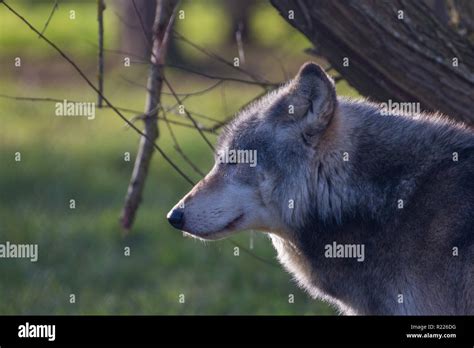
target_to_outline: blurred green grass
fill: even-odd
[[[72,54],[79,59],[96,56],[97,48],[97,10],[95,6],[95,2],[89,1],[78,2],[60,1],[47,29],[44,34],[66,52]],[[0,47],[9,49],[2,54],[10,53],[23,56],[33,56],[37,59],[44,59],[52,53],[45,43],[37,44],[41,39],[30,31],[22,29],[25,25],[21,20],[10,13],[4,6],[0,6]],[[34,26],[41,31],[51,12],[54,2],[38,2],[19,0],[11,0],[6,2],[28,20]],[[116,16],[108,15],[104,23],[104,30],[108,47],[115,47],[119,38],[118,21]],[[74,11],[74,16],[71,16],[71,11]]]
[[[241,250],[239,256],[233,256],[234,247],[230,242],[202,243],[185,237],[168,226],[164,215],[190,187],[156,154],[149,175],[144,199],[133,231],[124,239],[117,220],[133,163],[122,160],[125,151],[135,154],[138,138],[132,130],[124,130],[122,122],[109,110],[99,110],[94,121],[78,118],[67,119],[54,116],[54,103],[28,103],[1,99],[2,121],[0,144],[0,162],[2,166],[0,177],[0,224],[1,242],[39,243],[39,260],[35,264],[25,260],[1,260],[0,267],[4,280],[0,286],[0,314],[299,314],[330,313],[326,306],[312,300],[298,289],[282,269],[261,263]],[[175,128],[181,145],[191,158],[198,159],[200,167],[206,170],[210,167],[212,157],[203,141],[191,130]],[[253,252],[274,262],[275,254],[266,238],[256,232]],[[143,92],[138,91],[123,96],[133,107],[140,108]],[[163,133],[158,143],[177,160],[167,134]],[[235,238],[243,245],[249,246],[249,232]],[[213,104],[212,95],[199,101],[200,106]],[[87,95],[89,91],[80,89],[68,92],[75,95]],[[14,152],[21,152],[22,162],[14,162]],[[180,304],[177,299],[180,293],[185,294],[186,304]],[[69,199],[76,199],[76,210],[69,209]],[[28,91],[32,95],[46,93],[42,88]],[[69,294],[76,294],[76,304],[69,304]],[[131,247],[131,256],[124,256],[124,246]],[[288,303],[289,293],[295,294],[295,304]]]
[[[262,233],[254,232],[254,253],[274,263],[277,267],[264,264],[240,250],[240,256],[234,256],[234,245],[228,241],[204,243],[188,238],[170,227],[165,218],[167,212],[191,187],[155,152],[146,186],[146,191],[132,232],[124,237],[118,222],[139,139],[133,130],[125,128],[122,121],[109,109],[97,110],[96,119],[55,117],[53,103],[18,101],[0,98],[0,243],[39,243],[39,260],[35,264],[26,260],[0,259],[0,273],[4,276],[0,286],[0,314],[334,314],[328,306],[312,299],[295,285],[290,276],[277,264],[271,243]],[[38,67],[58,66],[69,74],[63,81],[36,82],[30,75],[19,75],[9,66],[0,86],[0,94],[51,97],[94,102],[96,97],[72,70],[20,23],[15,22],[0,6],[0,63],[19,52],[35,57],[34,65]],[[69,6],[66,2],[54,17],[47,34],[80,62],[87,59],[94,62],[95,47],[88,42],[95,42],[95,7],[88,4],[74,4],[80,8],[79,15],[89,19],[71,24],[61,24]],[[218,88],[210,93],[186,100],[186,108],[222,120],[260,92],[259,88],[226,83],[224,91]],[[117,105],[142,111],[145,100],[144,90],[124,82],[123,76],[144,82],[147,70],[143,65],[124,70],[116,66],[114,71],[107,71],[105,93]],[[205,172],[212,166],[212,153],[194,129],[173,127],[182,149]],[[202,89],[212,83],[174,70],[167,70],[167,76],[177,91],[183,93]],[[196,182],[199,178],[175,152],[165,125],[160,122],[161,135],[158,143]],[[40,28],[49,12],[52,3],[43,3],[32,12],[26,11],[27,2],[15,1],[15,6],[23,11]],[[248,248],[251,233],[244,232],[232,238]],[[113,41],[117,34],[113,22],[109,20],[108,37]],[[339,92],[346,94],[354,93],[345,85],[339,84]],[[202,40],[186,30],[195,30],[190,27],[183,32],[195,41]],[[164,96],[164,105],[173,105],[173,97]],[[126,151],[132,153],[132,160],[126,163],[123,158]],[[76,210],[69,209],[69,199],[76,199]],[[277,68],[270,66],[267,72],[275,78]],[[21,152],[22,162],[14,162],[15,152]],[[131,247],[131,256],[124,256],[124,247]],[[69,303],[70,294],[76,295],[76,304]],[[185,304],[179,303],[179,294],[185,294]],[[178,116],[169,115],[170,119],[186,121]],[[294,294],[294,304],[288,301],[289,294]],[[286,29],[278,28],[274,31],[279,35]],[[217,30],[207,30],[212,36]],[[269,46],[273,39],[267,38]]]

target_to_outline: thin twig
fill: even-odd
[[[167,67],[175,68],[178,69],[211,79],[217,80],[221,80],[237,82],[246,84],[258,86],[263,88],[266,90],[274,87],[278,85],[278,84],[268,82],[268,83],[249,80],[232,77],[222,76],[213,75],[199,71],[186,67],[180,65],[172,64],[167,64]]]
[[[247,71],[247,70],[235,65],[224,58],[199,46],[188,39],[181,34],[174,30],[172,31],[176,36],[179,39],[206,55],[214,59],[219,61],[224,64],[248,76],[265,88],[265,86],[273,84],[265,79],[256,75],[257,74]]]
[[[226,117],[221,123],[214,126],[209,129],[213,131],[214,132],[223,127],[235,117],[235,115],[231,115],[231,116]],[[247,108],[257,99],[263,96],[268,92],[264,91],[261,93],[253,99],[249,101],[240,108],[241,110],[245,110]]]
[[[186,97],[190,98],[191,97],[203,95],[211,91],[217,87],[225,82],[225,80],[220,80],[222,81],[218,81],[210,86],[203,89],[195,92],[183,93],[175,93],[179,96],[182,97]],[[122,75],[120,75],[120,79],[121,78],[128,83],[136,86],[142,88],[146,89],[147,87],[146,86],[134,81],[129,79]],[[172,95],[174,94],[168,92],[162,91],[161,94],[166,95]],[[210,118],[210,120],[217,122],[219,121]]]
[[[231,239],[229,239],[229,242],[240,249],[241,249],[246,253],[263,263],[273,267],[280,268],[278,265],[266,259],[261,257],[254,253],[250,250],[245,247],[244,247],[239,243]]]
[[[181,40],[183,40],[193,47],[222,62],[233,67],[249,76],[259,83],[258,84],[265,89],[267,88],[261,84],[268,84],[268,81],[262,79],[257,77],[253,74],[243,69],[236,67],[231,63],[227,61],[223,58],[213,53],[209,52],[193,43],[177,32],[173,31],[174,33],[178,35]],[[201,129],[198,124],[194,119],[192,115],[184,107],[184,111],[186,115],[191,121],[196,128],[203,139],[213,152],[215,151],[214,147]],[[150,47],[151,43],[147,39],[145,27],[141,16],[134,2],[134,6],[135,12],[139,20],[145,39]],[[168,87],[171,92],[178,103],[178,104],[183,105],[182,101],[180,99],[167,79],[166,79],[163,74],[162,78],[165,83]],[[151,53],[152,55],[152,59],[156,59],[156,56],[152,49]],[[213,127],[219,126],[220,127],[223,125],[219,124]],[[170,34],[166,31],[166,35]]]
[[[276,265],[265,259],[260,257],[251,251],[246,248],[242,247],[241,245],[234,241],[230,240],[230,242],[241,249],[248,254],[261,262],[276,268]],[[200,133],[203,138],[213,151],[215,151],[213,147],[197,125],[197,124],[189,112],[185,109],[184,109],[188,117],[196,127]],[[177,94],[173,89],[167,80],[163,75],[163,80],[170,90],[178,103],[178,104],[183,105]],[[180,149],[176,139],[175,138],[173,133],[171,127],[169,127],[170,133],[172,137],[175,142],[175,148],[179,151]],[[187,158],[184,153],[185,152],[180,151],[183,158]],[[220,123],[219,127],[223,125]],[[190,165],[193,163],[189,161]],[[165,119],[167,117],[164,115]],[[138,16],[138,11],[137,14]]]
[[[198,118],[207,119],[205,120],[211,121],[215,123],[215,125],[223,123],[222,122],[222,121],[212,117],[210,117],[206,115],[187,109],[188,112],[192,115],[197,117]],[[182,117],[183,117],[182,113],[174,111],[176,108],[180,106],[180,105],[177,101],[177,103],[170,107],[166,108],[166,112],[169,112],[177,116]],[[181,101],[182,102],[186,99],[192,97],[188,95],[185,95]],[[205,128],[201,127],[199,128],[203,129]]]
[[[201,136],[211,149],[214,153],[215,150],[213,146],[202,131],[195,120],[194,119],[192,115],[184,108],[184,111],[186,115],[191,121],[198,131]],[[177,102],[182,106],[182,102],[178,96],[175,92],[168,80],[164,77],[163,76],[163,80],[173,95]]]
[[[64,102],[64,99],[54,98],[30,97],[25,97],[15,96],[0,94],[0,98],[28,101],[35,102],[60,102],[60,103]],[[136,114],[130,121],[132,123],[137,119],[145,117],[146,115],[137,110],[123,107],[115,106],[117,110],[124,112]],[[195,129],[194,125],[173,120],[168,119],[167,122],[179,126]],[[209,128],[205,127],[200,127],[203,132],[206,132],[212,134],[216,133]],[[76,100],[67,99],[69,102],[78,103],[81,101],[74,101]],[[158,120],[165,121],[162,117],[158,116]],[[104,108],[111,108],[107,105],[105,105]],[[125,124],[126,127],[129,127],[129,124]]]
[[[146,42],[148,45],[151,51],[152,45],[151,37],[150,39],[147,35],[147,32],[145,27],[140,13],[136,5],[135,0],[132,0],[132,4],[136,15],[139,20],[139,23],[142,30],[141,30]],[[154,54],[152,51],[152,55]]]
[[[179,153],[185,162],[198,174],[202,177],[206,176],[205,175],[197,166],[198,165],[194,164],[184,152],[180,146],[178,141],[170,124],[166,116],[166,112],[163,107],[159,108],[161,109],[165,123],[168,129],[173,142],[175,150]]]
[[[259,82],[251,80],[242,79],[234,77],[214,75],[200,71],[187,67],[181,65],[166,63],[165,66],[168,67],[185,71],[200,76],[210,79],[215,80],[221,80],[224,82],[226,81],[235,82],[263,87],[267,89],[273,88],[279,85],[279,83],[270,83]],[[104,51],[119,55],[125,55],[139,59],[132,62],[135,64],[150,64],[149,60],[137,54],[120,50],[114,49],[104,49]],[[96,46],[94,43],[88,43],[91,45]]]
[[[47,20],[42,30],[41,29],[41,34],[44,34],[47,28],[48,27],[53,16],[58,7],[59,1],[60,0],[55,0],[54,4]]]
[[[26,24],[32,31],[36,33],[63,57],[78,73],[93,90],[101,96],[102,100],[106,103],[106,107],[111,108],[127,125],[144,138],[147,142],[152,143],[153,146],[160,154],[185,180],[192,185],[194,185],[193,181],[186,176],[163,151],[159,146],[148,138],[146,134],[141,131],[119,111],[138,113],[136,110],[121,108],[114,106],[89,79],[83,72],[76,63],[57,46],[53,42],[48,39],[41,33],[22,16],[2,0],[0,1],[11,12]],[[55,98],[45,98],[25,97],[21,97],[5,95],[0,95],[2,97],[11,99],[32,101],[55,102],[62,102],[63,100]],[[238,247],[248,254],[261,262],[273,267],[277,267],[275,264],[255,254],[251,251],[232,240],[229,242]],[[164,116],[166,124],[173,122]],[[173,94],[178,101],[177,94],[170,88]],[[198,128],[195,123],[194,124],[193,128]]]
[[[222,121],[216,119],[203,114],[198,113],[190,110],[188,110],[189,113],[197,118],[199,118],[214,122],[214,124],[212,127],[222,123]],[[166,111],[178,117],[183,118],[183,114],[181,112],[177,111],[176,110],[177,106],[179,106],[177,103],[176,105],[166,108]],[[207,129],[211,129],[209,128],[204,126],[197,122],[196,122],[198,126],[201,130]],[[180,101],[184,101],[186,97],[185,97]]]
[[[85,81],[96,93],[101,93],[97,88],[83,72],[73,60],[67,55],[55,44],[42,34],[31,24],[22,16],[17,12],[3,0],[0,1],[10,12],[11,12],[28,26],[31,30],[37,34],[61,55],[78,73]],[[194,182],[178,167],[173,162],[160,147],[149,139],[146,140],[150,141],[164,159],[191,185],[194,185]],[[140,135],[146,137],[146,135],[125,117],[104,95],[102,95],[103,101],[126,123]]]

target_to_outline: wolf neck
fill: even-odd
[[[366,314],[389,313],[395,314],[407,309],[397,305],[395,300],[384,303],[383,299],[395,299],[400,290],[410,295],[414,285],[402,274],[386,274],[382,265],[397,263],[403,248],[398,228],[400,216],[397,206],[400,199],[405,206],[410,205],[416,191],[429,175],[452,162],[451,158],[453,151],[473,151],[472,135],[442,121],[430,121],[419,118],[412,119],[401,116],[381,116],[376,106],[368,103],[342,102],[326,139],[320,143],[321,152],[315,160],[305,185],[293,186],[299,195],[307,198],[301,210],[294,212],[285,235],[271,236],[281,262],[312,295],[334,303],[342,312]],[[366,251],[372,255],[361,262],[353,260],[326,258],[325,247],[334,243],[348,245],[364,245]],[[391,245],[392,253],[387,255],[381,245]],[[377,277],[384,280],[380,285],[373,281]],[[346,162],[343,158],[345,151],[348,155]]]
[[[356,201],[358,196],[356,186],[352,184],[353,177],[351,161],[352,151],[355,145],[351,136],[353,127],[352,123],[345,120],[343,114],[338,109],[332,118],[320,140],[317,145],[317,152],[312,165],[314,171],[310,180],[312,187],[310,192],[314,195],[311,200],[316,206],[308,205],[318,216],[322,222],[330,222],[341,223],[344,215],[355,210],[360,202]]]
[[[467,134],[460,133],[460,127],[455,127],[445,120],[423,114],[418,117],[398,116],[382,116],[377,105],[365,102],[356,102],[340,99],[337,111],[319,142],[311,173],[307,179],[309,191],[307,196],[312,204],[306,204],[304,208],[310,209],[303,214],[313,220],[316,216],[321,223],[342,225],[345,220],[360,217],[382,223],[392,218],[391,214],[399,204],[408,205],[416,188],[433,169],[441,163],[450,163],[454,151],[461,152],[471,144]]]

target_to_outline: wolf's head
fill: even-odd
[[[290,230],[295,222],[304,211],[303,207],[310,205],[311,193],[318,187],[308,187],[318,181],[309,180],[315,171],[315,161],[321,154],[321,146],[324,146],[326,134],[337,108],[337,100],[333,82],[321,67],[314,63],[305,63],[294,79],[278,89],[268,94],[238,114],[234,120],[227,126],[219,138],[214,167],[167,215],[169,222],[175,227],[203,239],[219,239],[238,231],[246,229],[256,229],[280,233]]]

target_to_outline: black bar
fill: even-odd
[[[458,317],[335,317],[307,316],[139,316],[0,316],[0,344],[2,348],[12,346],[38,345],[93,344],[107,345],[106,344],[135,346],[147,344],[217,344],[221,345],[233,343],[266,345],[271,344],[299,345],[304,344],[318,345],[345,344],[382,344],[399,345],[403,344],[431,346],[438,345],[474,347],[474,316]],[[20,325],[39,325],[55,325],[55,340],[50,342],[47,338],[19,337]],[[453,335],[457,337],[433,338],[433,334]],[[408,338],[406,334],[420,334],[426,337]]]

